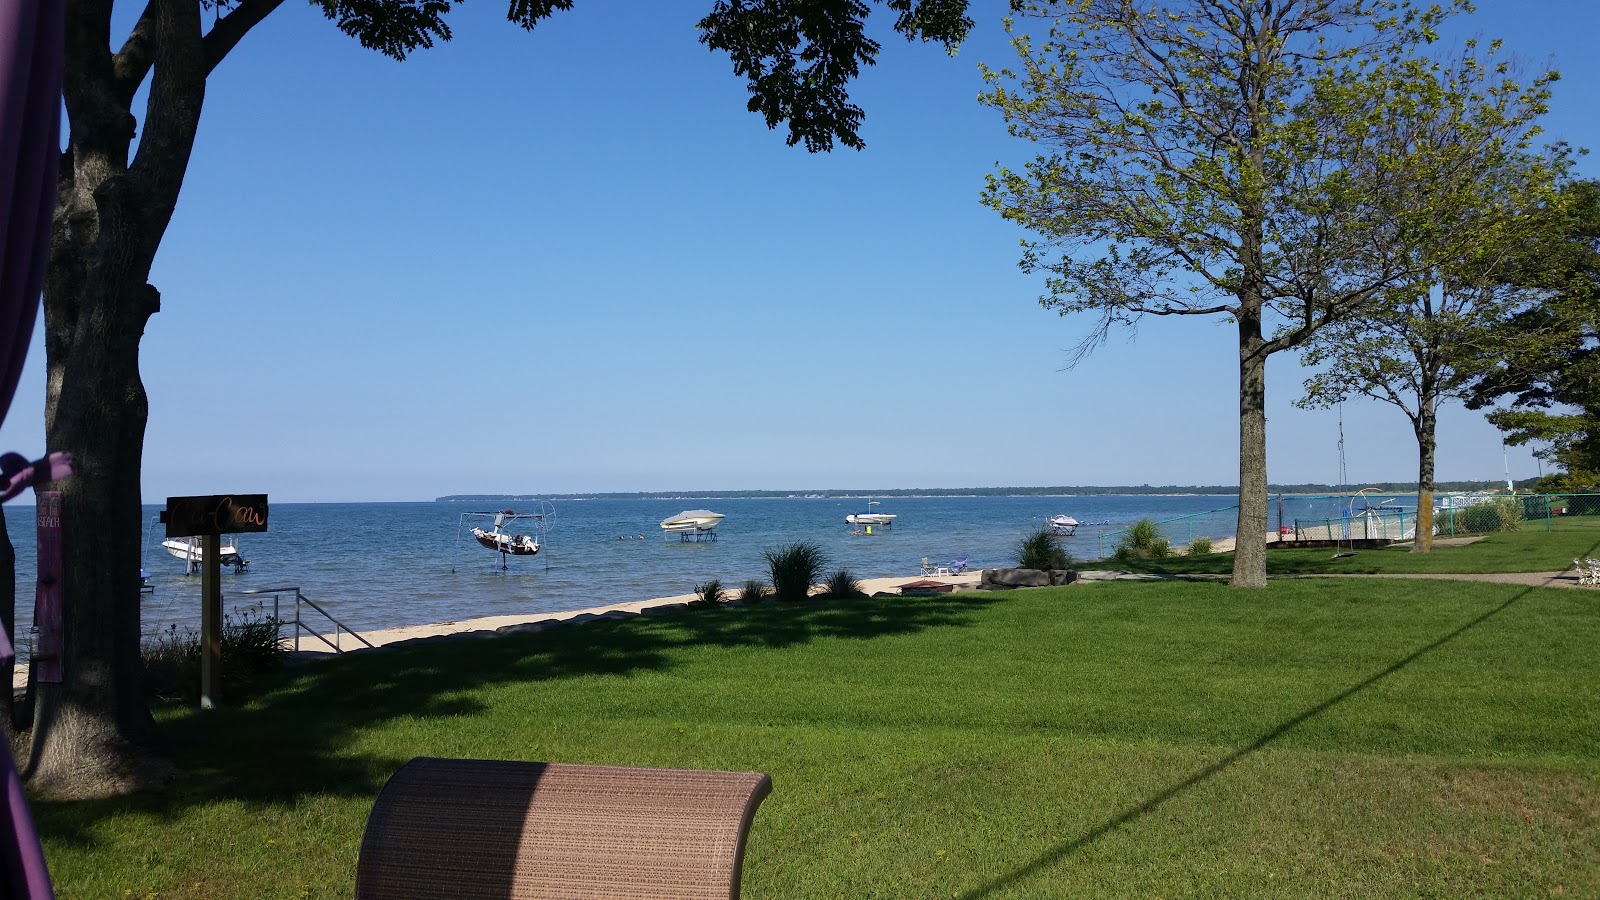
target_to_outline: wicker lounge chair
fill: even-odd
[[[753,814],[772,787],[766,774],[418,757],[400,769],[381,791],[368,818],[357,867],[355,900],[569,900],[573,898],[734,899],[739,897],[742,856]]]

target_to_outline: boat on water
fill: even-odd
[[[203,538],[198,536],[169,538],[162,541],[161,546],[172,556],[185,562],[187,575],[198,570],[203,560]],[[219,565],[232,567],[236,574],[247,570],[249,562],[240,555],[236,535],[220,535],[219,540]]]
[[[707,510],[687,510],[663,520],[659,525],[666,533],[688,533],[707,532],[715,529],[725,517],[725,515]]]
[[[554,509],[548,502],[538,500],[538,511],[519,513],[509,508],[496,511],[477,511],[462,513],[458,527],[458,548],[461,530],[465,528],[477,544],[501,556],[501,568],[506,568],[510,557],[531,557],[537,555],[543,547],[541,537],[550,527]],[[492,516],[492,522],[468,527],[471,521],[481,521]],[[516,525],[520,521],[527,521],[527,526]]]
[[[1072,535],[1080,524],[1075,518],[1064,514],[1059,514],[1048,518],[1047,523],[1056,533],[1068,536]]]
[[[895,514],[875,513],[871,511],[871,507],[879,505],[879,501],[868,501],[868,508],[866,512],[846,515],[846,523],[855,526],[868,526],[891,527],[897,516]]]

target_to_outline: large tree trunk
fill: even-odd
[[[1433,503],[1435,472],[1436,430],[1436,416],[1435,401],[1425,396],[1419,398],[1418,415],[1414,422],[1419,451],[1418,504],[1413,552],[1426,553],[1431,552],[1433,545],[1434,518]]]
[[[135,125],[128,106],[143,74],[108,55],[106,11],[85,5],[69,8],[64,93],[71,125],[69,149],[63,161],[44,307],[48,371],[46,427],[49,448],[73,453],[74,475],[62,483],[64,590],[63,682],[39,686],[27,771],[36,790],[55,796],[88,797],[121,792],[165,780],[170,767],[152,755],[155,731],[143,698],[139,616],[140,478],[147,403],[138,368],[139,343],[149,316],[159,309],[159,294],[145,282],[175,204],[192,147],[204,93],[205,70],[198,5],[192,0],[157,0],[142,21],[152,76],[145,120],[136,157],[128,161]]]
[[[1267,355],[1263,339],[1260,304],[1244,303],[1238,318],[1239,337],[1239,502],[1233,570],[1230,586],[1238,588],[1266,588],[1266,537],[1268,509],[1268,481],[1266,463],[1265,369]]]

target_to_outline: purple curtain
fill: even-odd
[[[60,145],[60,115],[64,54],[64,0],[0,0],[0,421],[4,416],[16,389],[39,308],[50,237]],[[0,786],[6,797],[0,812],[0,897],[37,899],[53,897],[42,848],[9,747],[0,747]],[[10,497],[30,482],[36,484],[67,471],[64,456],[23,467],[8,459],[0,492]],[[0,633],[0,669],[4,670],[8,688],[15,648]]]

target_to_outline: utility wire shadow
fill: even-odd
[[[1016,885],[1045,870],[1112,833],[1141,819],[1175,798],[1212,779],[1242,759],[1268,746],[1303,724],[1327,712],[1496,616],[1539,588],[1528,587],[1516,593],[1503,602],[1365,679],[1280,723],[1245,745],[1100,824],[1074,839],[1040,854],[1037,858],[1015,870],[959,895],[959,900],[979,900]]]

